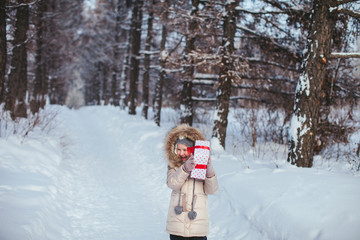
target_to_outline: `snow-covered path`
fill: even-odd
[[[71,142],[69,145],[71,158],[64,160],[65,165],[71,166],[71,182],[64,182],[62,187],[65,193],[73,193],[66,198],[73,207],[67,213],[71,220],[72,228],[74,232],[70,234],[69,239],[125,239],[168,239],[164,229],[168,200],[168,190],[165,184],[165,178],[166,166],[161,155],[163,143],[157,141],[165,135],[151,122],[136,121],[130,122],[124,120],[129,118],[122,118],[119,110],[114,108],[115,114],[109,114],[108,110],[101,113],[109,116],[99,115],[99,111],[91,108],[82,108],[82,113],[74,115],[71,111],[63,121],[64,125],[70,127],[67,134]],[[148,132],[149,128],[153,128],[154,132]],[[146,144],[150,142],[154,143],[150,147]]]

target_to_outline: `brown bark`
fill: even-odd
[[[46,75],[46,64],[43,50],[44,48],[44,41],[43,36],[45,23],[43,19],[43,16],[46,10],[46,5],[44,0],[38,1],[37,24],[36,28],[37,32],[36,45],[36,55],[35,59],[36,63],[35,77],[34,86],[34,90],[32,99],[30,102],[30,108],[32,113],[35,113],[39,111],[39,109],[45,107],[46,97],[48,93],[48,83]]]
[[[12,118],[14,119],[18,117],[27,117],[26,95],[27,87],[27,51],[26,47],[27,43],[27,33],[29,26],[29,7],[26,3],[17,7],[15,30],[13,44],[14,45],[10,67],[11,68],[9,76],[9,86],[8,94],[6,100],[6,109],[10,110]]]
[[[161,71],[160,69],[159,77],[156,83],[155,90],[154,112],[154,120],[158,127],[159,125],[160,127],[161,117],[162,100],[163,88],[163,82],[166,74],[165,70],[167,58],[167,52],[165,48],[167,37],[167,28],[166,24],[168,19],[169,9],[169,0],[165,0],[164,7],[164,12],[162,22],[163,20],[162,33],[160,47],[160,65]]]
[[[150,68],[150,55],[152,38],[153,24],[153,16],[154,14],[152,8],[152,4],[150,7],[148,20],[147,39],[146,37],[145,50],[144,68],[143,81],[143,91],[142,104],[143,102],[142,116],[146,119],[148,118],[149,98],[149,88]]]
[[[314,142],[319,120],[319,112],[322,95],[324,97],[323,88],[326,72],[326,61],[323,59],[330,54],[331,42],[333,30],[335,26],[336,15],[330,12],[327,0],[314,0],[313,7],[312,23],[308,37],[307,51],[305,54],[302,66],[302,72],[299,79],[295,95],[295,104],[293,117],[291,123],[290,141],[288,161],[300,167],[311,167],[313,164]]]
[[[226,13],[224,17],[223,30],[222,52],[219,79],[219,85],[217,91],[216,115],[214,120],[213,137],[219,140],[219,142],[225,149],[225,143],[228,120],[227,120],[229,109],[229,101],[231,93],[231,88],[232,76],[230,75],[230,71],[233,70],[233,60],[231,56],[234,51],[234,40],[236,29],[236,24],[235,9],[237,5],[237,1],[234,1],[226,5]]]
[[[142,10],[143,0],[137,0],[133,8],[132,16],[131,39],[131,46],[130,73],[129,98],[130,102],[129,109],[129,114],[134,115],[136,114],[137,98],[137,92],[139,73],[139,66],[140,62],[138,56],[139,58],[139,54],[141,43],[141,34],[142,14]]]
[[[114,58],[114,63],[112,72],[111,87],[111,96],[112,102],[110,103],[115,106],[119,106],[120,104],[120,84],[119,80],[120,76],[119,63],[120,55],[120,51],[119,47],[121,43],[121,37],[120,39],[121,31],[121,17],[120,17],[122,5],[121,7],[121,0],[118,0],[116,4],[116,14],[115,33],[115,37]]]
[[[7,50],[6,35],[6,21],[5,2],[7,1],[0,1],[0,105],[4,100],[5,79],[6,69]]]
[[[127,83],[129,76],[129,68],[130,48],[130,44],[129,44],[127,49],[123,64],[124,68],[122,72],[121,80],[120,85],[120,108],[121,110],[125,110],[125,109],[128,104],[128,96],[126,95],[127,89]],[[128,42],[131,42],[131,34],[129,34],[128,38]]]
[[[191,125],[193,121],[193,113],[192,90],[192,79],[194,72],[194,63],[193,59],[188,55],[195,50],[195,43],[197,35],[196,30],[198,27],[198,23],[196,19],[197,14],[199,5],[199,0],[192,0],[192,5],[191,18],[188,25],[188,29],[186,37],[185,57],[185,65],[184,69],[185,75],[185,80],[183,84],[183,88],[182,88],[180,105],[181,107],[181,123],[185,123]]]

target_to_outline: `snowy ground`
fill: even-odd
[[[115,107],[85,107],[78,110],[70,110],[64,107],[48,106],[45,113],[49,116],[56,115],[56,119],[49,123],[44,121],[24,138],[24,130],[17,129],[18,135],[1,132],[0,141],[0,240],[33,239],[37,240],[84,239],[111,240],[115,239],[134,240],[162,240],[169,239],[165,227],[170,191],[166,185],[166,165],[163,152],[163,141],[167,132],[174,124],[170,121],[165,121],[159,129],[151,120],[144,120],[138,116],[131,116]],[[220,150],[214,146],[212,152],[212,160],[219,179],[220,188],[217,194],[209,196],[209,208],[211,220],[211,230],[208,240],[262,240],[266,239],[337,240],[360,240],[360,178],[350,172],[329,170],[319,168],[303,169],[288,165],[284,159],[274,159],[274,155],[268,153],[269,162],[259,162],[254,159],[254,153],[250,151],[239,156]],[[0,129],[4,129],[4,122],[0,122]]]

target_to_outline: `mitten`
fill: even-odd
[[[207,166],[206,177],[209,178],[213,177],[214,175],[215,177],[215,171],[212,164],[211,165],[211,161],[210,156],[207,164]]]
[[[184,163],[183,168],[185,172],[189,173],[194,169],[196,164],[195,163],[193,155],[191,155],[188,160]]]

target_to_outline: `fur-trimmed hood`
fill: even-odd
[[[171,168],[180,167],[182,164],[181,160],[175,153],[175,142],[180,138],[188,138],[194,142],[197,140],[205,140],[205,138],[201,132],[197,129],[186,124],[181,124],[171,129],[166,137],[165,142],[165,152],[167,159],[168,163],[168,167]]]

